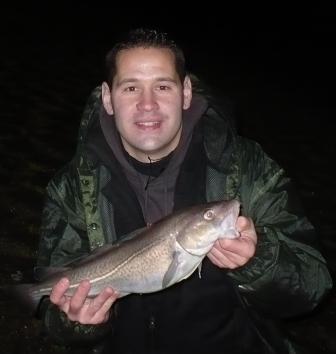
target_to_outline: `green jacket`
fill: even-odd
[[[237,198],[241,201],[243,214],[253,219],[258,233],[258,242],[255,256],[244,266],[228,272],[236,284],[246,306],[276,317],[291,317],[310,311],[316,307],[332,286],[332,282],[324,259],[315,247],[316,237],[313,227],[303,214],[289,180],[282,169],[269,157],[265,154],[257,143],[239,136],[234,132],[229,121],[214,102],[209,99],[208,108],[203,116],[205,133],[204,144],[207,157],[206,196],[208,201]],[[37,266],[59,266],[87,254],[97,247],[117,240],[112,217],[115,206],[110,204],[101,193],[102,187],[109,181],[110,175],[107,168],[97,163],[86,152],[85,146],[87,133],[94,121],[98,118],[101,107],[100,91],[98,87],[92,94],[84,111],[80,127],[78,149],[73,159],[60,171],[56,174],[47,186],[47,197],[43,214],[38,261]],[[100,340],[109,330],[110,324],[95,326],[85,326],[70,322],[52,304],[45,302],[43,312],[44,323],[51,336],[63,343]]]

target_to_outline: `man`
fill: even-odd
[[[118,300],[118,294],[108,287],[94,299],[87,297],[91,285],[84,279],[72,298],[64,295],[70,283],[64,278],[54,287],[49,300],[40,305],[46,327],[51,335],[65,343],[83,343],[104,341],[103,352],[109,353],[293,353],[293,347],[279,334],[271,319],[298,315],[314,309],[331,286],[331,279],[323,258],[314,247],[315,237],[314,229],[302,213],[284,171],[262,151],[257,143],[238,137],[225,114],[194,86],[185,71],[184,56],[180,49],[162,33],[142,29],[131,32],[125,41],[117,44],[107,55],[107,81],[102,84],[101,94],[95,91],[85,111],[81,124],[78,150],[73,160],[53,178],[49,185],[43,220],[38,266],[61,265],[86,254],[104,243],[113,243],[179,209],[208,201],[238,198],[242,204],[242,213],[236,226],[242,237],[232,240],[224,239],[217,242],[203,263],[201,280],[197,274],[163,291],[147,295],[133,294]]]

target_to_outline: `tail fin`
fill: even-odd
[[[0,288],[1,293],[3,293],[6,299],[10,301],[20,305],[23,309],[29,313],[29,314],[34,315],[37,313],[41,299],[41,295],[37,292],[34,292],[34,284],[20,284],[16,285],[2,286]]]

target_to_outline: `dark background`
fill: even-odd
[[[336,109],[335,99],[336,17],[330,6],[316,5],[296,7],[279,4],[268,6],[223,4],[221,9],[209,3],[183,11],[172,4],[158,3],[151,8],[136,8],[131,4],[125,8],[112,4],[108,6],[97,1],[93,4],[66,4],[49,2],[48,5],[0,5],[0,258],[0,285],[28,279],[36,258],[39,224],[45,186],[55,171],[71,158],[75,148],[78,125],[83,107],[91,90],[103,81],[103,61],[105,53],[112,45],[120,32],[140,26],[155,27],[168,32],[181,44],[187,54],[189,67],[227,101],[235,116],[240,133],[258,141],[270,155],[284,167],[292,178],[300,194],[307,214],[318,230],[323,253],[335,279],[336,269],[336,223],[334,214],[336,185],[334,171],[336,146],[333,126]],[[41,334],[39,321],[28,319],[17,307],[0,298],[0,343],[6,353],[62,353],[69,352],[52,344]],[[288,322],[286,326],[290,332],[305,349],[304,353],[336,353],[335,329],[336,317],[336,296],[333,291],[314,312]]]

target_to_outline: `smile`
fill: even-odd
[[[153,122],[137,122],[135,123],[137,127],[142,128],[140,129],[153,128],[151,129],[155,128],[159,128],[161,124],[161,122],[159,121],[155,121]]]

